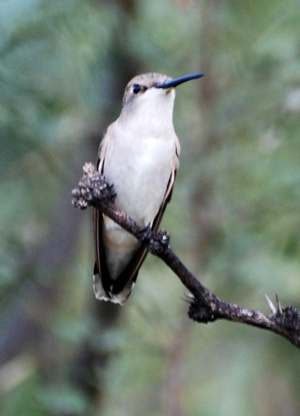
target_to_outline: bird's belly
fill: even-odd
[[[116,199],[116,203],[119,208],[125,212],[141,225],[145,225],[152,223],[158,212],[164,198],[170,176],[173,168],[174,154],[175,149],[173,143],[157,139],[153,139],[143,143],[138,143],[134,149],[125,148],[111,159],[111,163],[105,164],[104,174],[109,183],[113,183],[117,195]]]
[[[175,148],[172,142],[157,139],[141,140],[132,146],[125,138],[116,145],[107,150],[104,165],[104,175],[107,181],[113,185],[117,195],[115,202],[117,206],[131,217],[141,226],[152,224],[162,204],[173,168]],[[136,252],[140,244],[135,238],[110,219],[105,218],[104,223],[103,237],[107,263],[108,268],[113,279],[118,276],[130,261]]]
[[[107,266],[110,272],[111,277],[114,279],[123,271],[126,266],[130,261],[137,250],[139,246],[139,242],[132,235],[127,232],[112,220],[104,215],[104,221],[103,240],[106,253],[106,258]]]

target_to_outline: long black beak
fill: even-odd
[[[173,79],[170,81],[163,84],[159,84],[154,87],[158,88],[166,89],[168,88],[175,87],[187,81],[199,78],[204,76],[204,74],[202,73],[194,73],[196,74],[192,74],[188,75]]]

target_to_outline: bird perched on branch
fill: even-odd
[[[116,193],[115,203],[118,208],[125,212],[141,226],[150,226],[155,232],[160,223],[167,204],[170,200],[179,162],[180,145],[173,124],[173,111],[175,96],[175,87],[182,83],[203,76],[203,74],[198,73],[174,79],[158,73],[147,73],[133,78],[126,86],[121,114],[118,119],[107,128],[100,146],[97,163],[97,169],[114,188]],[[134,237],[98,210],[94,211],[94,224],[96,259],[94,271],[94,291],[97,299],[123,304],[129,296],[137,278],[138,272],[147,254],[145,247]]]

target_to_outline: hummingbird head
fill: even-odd
[[[169,93],[171,89],[187,81],[202,77],[205,74],[199,73],[188,75],[173,79],[166,75],[158,73],[146,73],[135,77],[130,81],[126,87],[123,100],[123,106],[125,106],[127,102],[134,100],[132,97],[137,97],[143,95],[150,89],[161,89],[166,91],[166,93]]]
[[[157,73],[148,73],[140,75],[135,77],[127,84],[124,95],[123,100],[123,107],[131,104],[135,102],[140,103],[145,96],[149,96],[150,90],[154,90],[156,87],[156,85],[161,85],[171,81],[172,78],[166,75],[161,74]]]
[[[135,77],[129,82],[125,89],[123,101],[122,114],[127,113],[128,109],[132,114],[141,115],[144,119],[148,116],[152,118],[156,115],[163,115],[167,117],[168,113],[172,117],[175,95],[175,87],[187,81],[198,78],[203,76],[203,74],[198,73],[173,79],[167,75],[156,73],[146,73]]]

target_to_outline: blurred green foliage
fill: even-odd
[[[163,225],[172,235],[171,244],[186,264],[205,284],[222,297],[236,303],[266,311],[265,292],[272,298],[278,293],[283,304],[290,303],[299,308],[300,278],[300,211],[300,61],[299,4],[294,0],[239,1],[145,0],[2,0],[0,5],[0,131],[2,150],[0,154],[1,191],[0,300],[0,416],[77,415],[237,415],[300,415],[298,350],[279,337],[255,329],[223,322],[202,326],[188,322],[185,305],[180,299],[185,289],[158,259],[148,258],[131,297],[123,308],[101,304],[94,299],[91,287],[93,256],[90,212],[78,212],[72,208],[70,191],[78,182],[84,161],[94,161],[102,130],[119,114],[123,89],[131,76],[143,72],[155,71],[177,76],[198,71],[206,73],[204,79],[178,87],[174,121],[182,147],[181,164],[172,201],[166,213]]]

